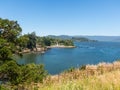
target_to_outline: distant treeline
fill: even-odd
[[[85,42],[96,42],[98,40],[91,40],[87,38],[83,37],[72,37],[73,42],[74,41]]]
[[[72,40],[74,43],[74,41],[83,42],[96,42],[98,40],[92,40],[86,37],[82,36],[74,36],[62,35],[59,36],[51,35],[46,36],[54,39],[57,39],[68,40]]]

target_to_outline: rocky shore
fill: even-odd
[[[48,49],[45,47],[41,47],[43,48],[35,48],[32,50],[27,48],[23,50],[21,50],[23,51],[19,53],[25,53],[38,52],[43,53]]]
[[[53,45],[51,46],[41,47],[37,47],[32,50],[27,48],[24,49],[20,52],[18,53],[31,53],[32,51],[32,53],[36,52],[45,53],[46,50],[53,48],[75,48],[75,46],[70,46],[58,45]]]

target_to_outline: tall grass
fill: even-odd
[[[52,75],[46,76],[48,77],[43,80],[43,83],[31,83],[31,85],[26,84],[17,86],[18,90],[120,90],[120,62],[118,61],[111,63],[100,63],[97,65],[88,65],[84,66],[81,68],[73,69],[73,68],[58,75],[56,75],[50,76]]]
[[[73,80],[67,79],[66,79],[59,81],[52,82],[51,84],[47,84],[39,87],[38,90],[120,90],[120,77],[119,79],[120,75],[120,71],[119,70],[115,70],[117,71],[114,71],[102,74],[103,75],[98,75],[90,76],[85,78],[71,79]]]
[[[61,73],[60,75],[50,76],[45,80],[44,79],[44,83],[40,85],[38,85],[38,90],[120,90],[120,62],[116,61],[118,62],[108,63],[101,63],[97,65],[87,65],[85,69],[81,70],[82,69],[77,69],[67,72]]]

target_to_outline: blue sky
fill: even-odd
[[[35,31],[37,35],[43,36],[44,35],[100,35],[115,36],[119,36],[120,34],[120,0],[0,0],[0,17],[5,19],[6,18],[10,19],[11,20],[17,20],[23,30],[23,34],[30,32]]]

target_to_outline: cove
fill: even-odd
[[[76,48],[54,48],[47,50],[44,54],[38,53],[36,53],[24,54],[23,57],[18,57],[17,55],[16,59],[19,64],[26,64],[31,63],[40,64],[44,64],[45,68],[48,72],[49,73],[53,75],[56,74],[58,74],[71,67],[80,67],[81,65],[92,64],[97,64],[101,62],[112,62],[120,59],[120,42],[74,42]]]

